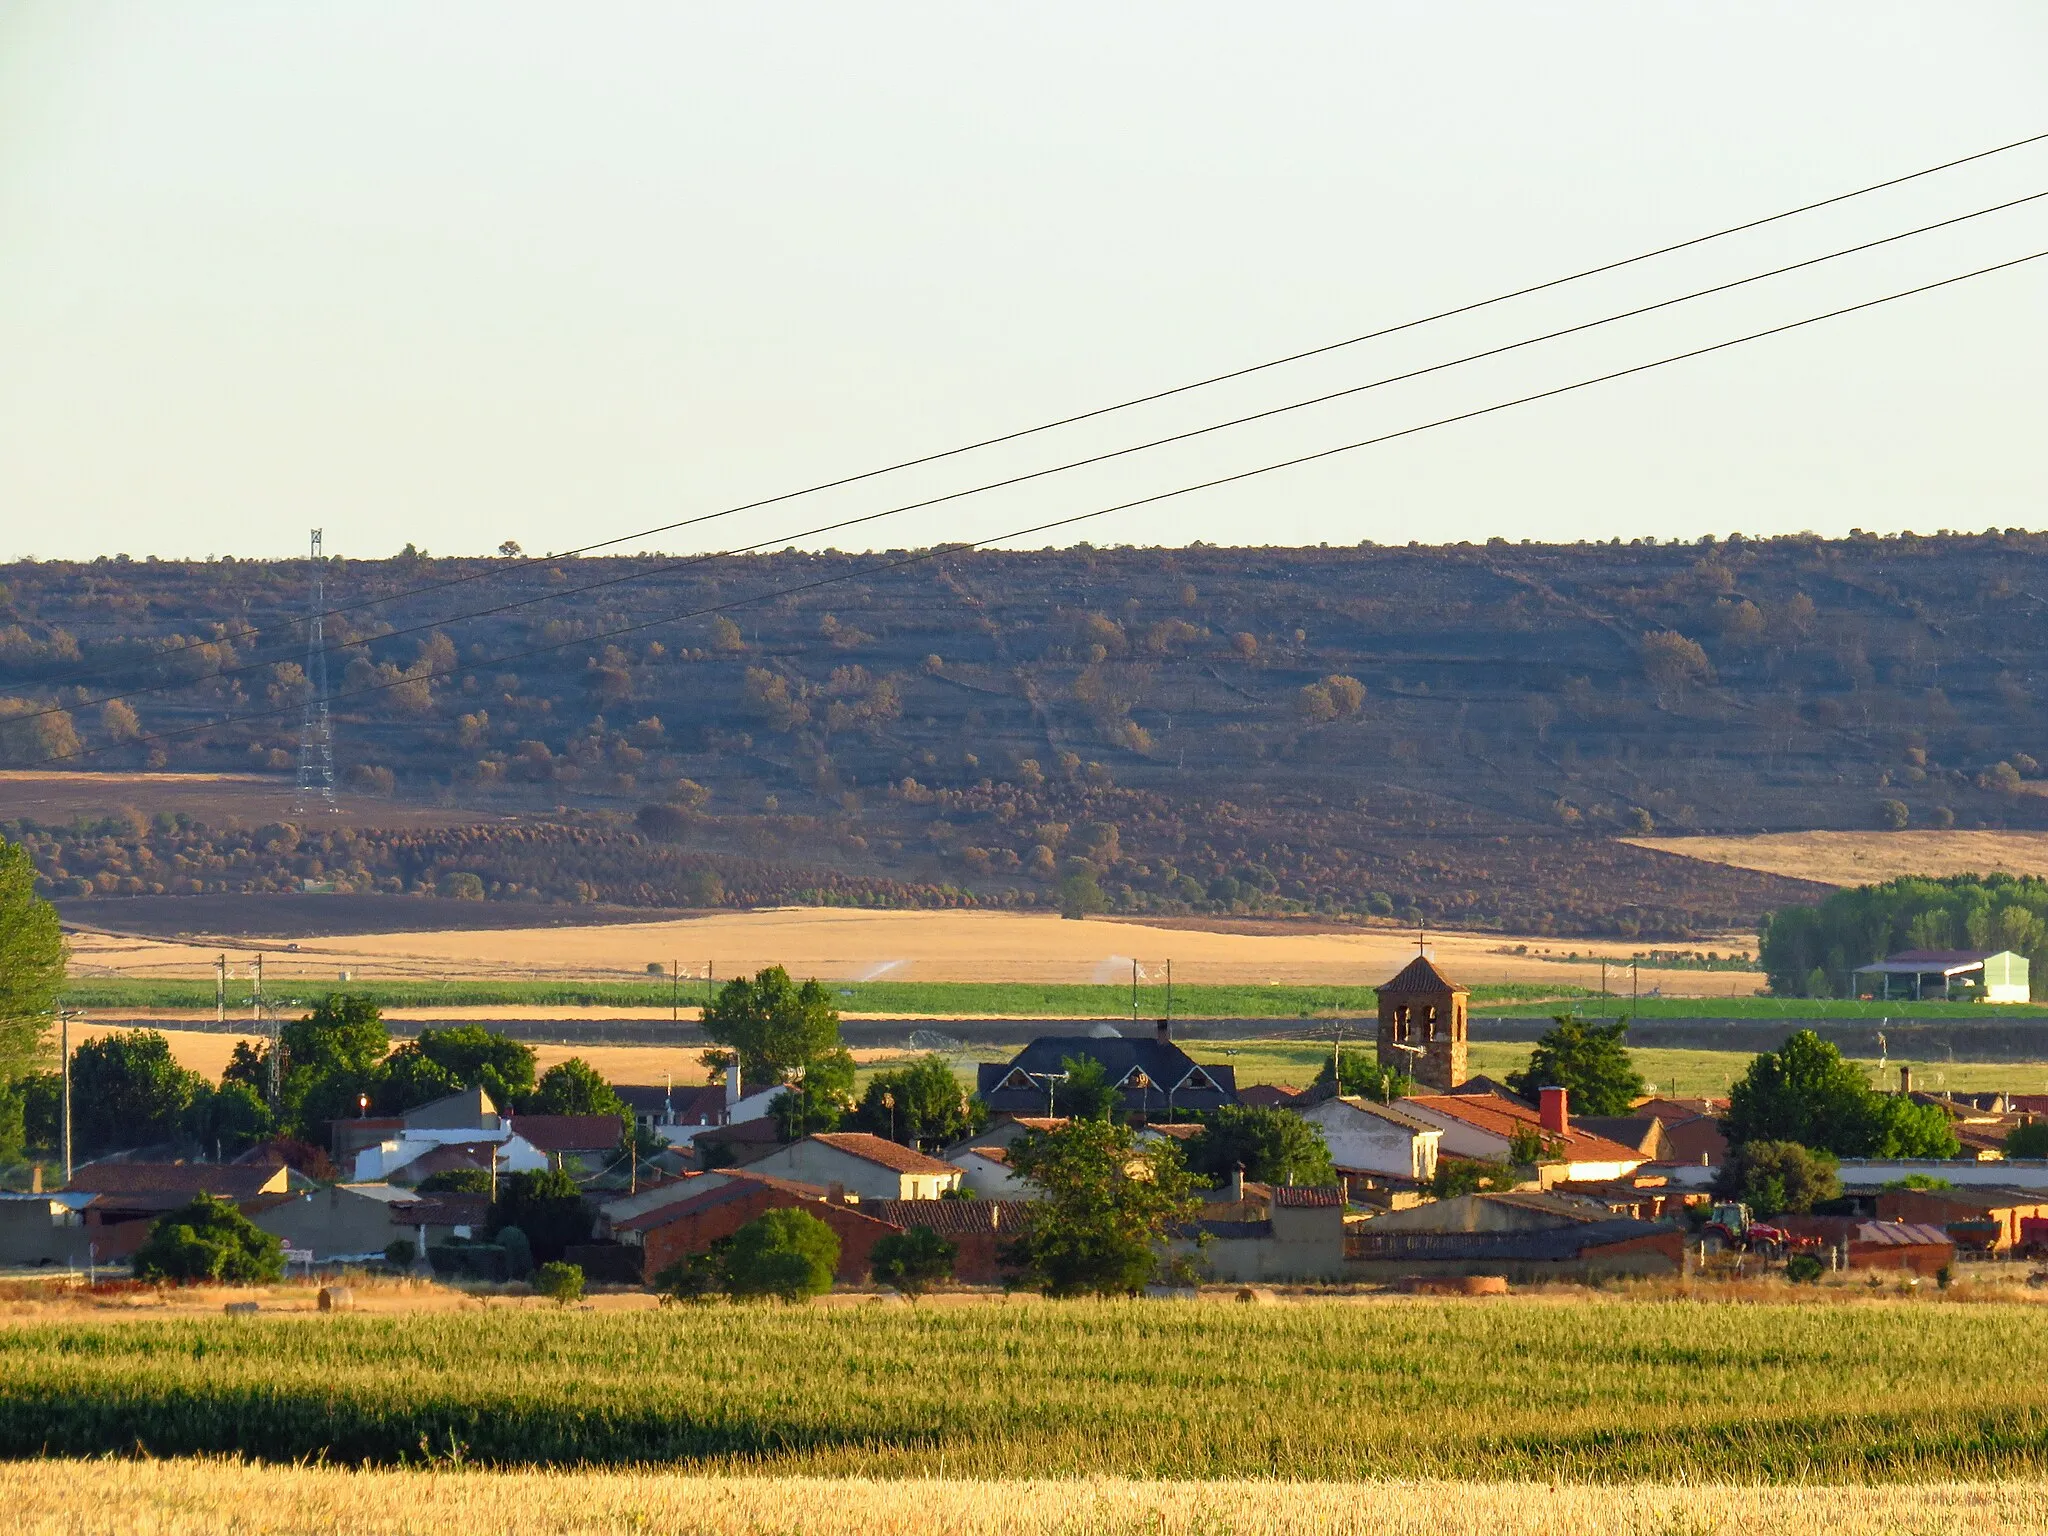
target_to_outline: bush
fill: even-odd
[[[2036,1120],[2015,1127],[2003,1145],[2006,1158],[2033,1159],[2048,1158],[2048,1121]]]
[[[662,1293],[664,1304],[671,1300],[684,1301],[704,1301],[723,1291],[725,1286],[724,1262],[731,1243],[729,1239],[720,1239],[706,1251],[688,1255],[659,1271],[653,1278],[654,1288]]]
[[[436,1275],[452,1279],[467,1279],[488,1282],[502,1282],[510,1278],[506,1249],[496,1244],[457,1239],[446,1244],[429,1244],[428,1260]]]
[[[1817,1283],[1825,1271],[1825,1265],[1819,1257],[1809,1253],[1796,1253],[1787,1258],[1785,1271],[1787,1280],[1795,1284],[1810,1284]]]
[[[532,1258],[545,1263],[561,1259],[569,1246],[588,1240],[593,1217],[574,1178],[559,1169],[533,1173],[516,1173],[499,1180],[499,1199],[490,1209],[490,1227],[493,1238],[508,1227],[519,1227],[530,1245]]]
[[[576,1265],[557,1261],[543,1265],[534,1273],[533,1285],[536,1292],[553,1300],[559,1305],[566,1306],[582,1298],[584,1287],[584,1271]]]
[[[389,1243],[383,1251],[386,1262],[396,1268],[409,1268],[418,1254],[415,1244],[412,1239],[399,1238]]]
[[[903,1232],[890,1234],[878,1240],[872,1250],[872,1271],[875,1279],[910,1297],[920,1295],[935,1283],[952,1277],[958,1250],[957,1244],[943,1238],[928,1226],[916,1225]]]
[[[133,1273],[137,1279],[186,1283],[215,1282],[243,1284],[273,1281],[283,1276],[285,1266],[280,1239],[259,1229],[232,1204],[203,1194],[186,1207],[163,1216],[153,1226],[150,1238],[134,1256]]]
[[[448,1168],[430,1175],[417,1184],[415,1192],[419,1194],[449,1193],[479,1195],[489,1195],[492,1179],[488,1170],[477,1168]]]
[[[841,1248],[837,1235],[825,1222],[803,1210],[787,1208],[767,1212],[735,1231],[723,1263],[724,1287],[732,1296],[773,1296],[790,1303],[830,1291]]]
[[[1834,1157],[1792,1142],[1759,1140],[1732,1147],[1713,1186],[1715,1195],[1747,1203],[1756,1217],[1764,1220],[1782,1213],[1807,1214],[1818,1204],[1841,1195]]]
[[[509,1278],[521,1278],[534,1272],[535,1265],[532,1246],[523,1230],[516,1226],[508,1226],[497,1233],[494,1240],[506,1253],[505,1267]]]

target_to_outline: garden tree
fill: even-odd
[[[391,1044],[375,1000],[365,994],[333,993],[322,999],[305,1017],[282,1025],[283,1070],[280,1085],[280,1119],[297,1134],[325,1141],[328,1121],[356,1115],[359,1095],[376,1090],[378,1069]]]
[[[1387,1104],[1414,1092],[1413,1080],[1395,1068],[1380,1066],[1375,1053],[1360,1049],[1338,1049],[1337,1071],[1333,1073],[1331,1061],[1322,1062],[1312,1087],[1327,1088],[1334,1082],[1339,1095],[1365,1098]]]
[[[1106,910],[1108,903],[1092,869],[1076,869],[1064,876],[1058,888],[1058,903],[1061,916],[1067,919],[1078,920]]]
[[[1841,1192],[1834,1158],[1825,1152],[1813,1150],[1792,1141],[1758,1141],[1731,1146],[1712,1189],[1718,1197],[1745,1202],[1757,1217],[1766,1219],[1781,1214],[1807,1214],[1817,1204],[1838,1198]]]
[[[530,1243],[533,1258],[543,1263],[562,1258],[568,1247],[588,1241],[593,1217],[574,1178],[562,1170],[512,1173],[498,1178],[498,1199],[488,1208],[487,1227],[492,1236],[511,1226],[519,1228]]]
[[[503,1250],[505,1272],[508,1278],[523,1278],[533,1271],[535,1262],[531,1244],[522,1227],[513,1225],[501,1228],[493,1235],[493,1241]]]
[[[534,1092],[535,1053],[531,1047],[475,1024],[421,1029],[416,1040],[393,1051],[380,1070],[378,1087],[373,1096],[380,1113],[395,1114],[464,1089],[482,1088],[502,1111],[510,1111]]]
[[[1523,1181],[1522,1170],[1509,1160],[1486,1160],[1440,1155],[1431,1182],[1431,1194],[1440,1201],[1476,1192],[1510,1190]]]
[[[268,1096],[268,1043],[239,1040],[233,1047],[228,1064],[222,1071],[221,1087],[238,1083],[250,1089],[260,1097]]]
[[[1533,1100],[1542,1086],[1566,1087],[1571,1108],[1578,1113],[1600,1116],[1624,1115],[1646,1091],[1646,1084],[1623,1046],[1630,1020],[1625,1016],[1610,1023],[1594,1023],[1568,1016],[1553,1016],[1553,1027],[1536,1042],[1527,1070],[1507,1075],[1506,1084],[1515,1092]]]
[[[799,1140],[805,1136],[837,1130],[843,1123],[847,1112],[847,1095],[817,1083],[805,1082],[788,1087],[769,1102],[769,1114],[777,1122],[778,1134],[785,1141]]]
[[[1793,1034],[1778,1051],[1759,1054],[1730,1090],[1730,1107],[1720,1126],[1733,1145],[1754,1141],[1794,1142],[1841,1157],[1950,1157],[1959,1146],[1946,1116],[1933,1105],[1921,1105],[1903,1096],[1879,1094],[1871,1088],[1862,1069],[1843,1059],[1837,1048],[1804,1029]]]
[[[258,1228],[232,1204],[202,1193],[186,1206],[157,1220],[149,1237],[133,1258],[133,1274],[139,1280],[249,1284],[278,1280],[285,1270],[281,1239]]]
[[[774,1297],[794,1303],[830,1290],[839,1259],[840,1240],[830,1226],[810,1213],[793,1207],[768,1211],[734,1231],[722,1257],[722,1288],[735,1297]]]
[[[1200,1208],[1177,1142],[1163,1141],[1140,1148],[1131,1129],[1105,1118],[1078,1118],[1050,1133],[1032,1132],[1010,1147],[1012,1172],[1038,1186],[1044,1196],[1028,1203],[1024,1230],[1009,1254],[1033,1282],[1055,1296],[1137,1294],[1161,1269],[1161,1246],[1174,1229],[1194,1218]]]
[[[1054,1082],[1052,1101],[1054,1112],[1058,1115],[1076,1119],[1105,1120],[1112,1118],[1120,1104],[1120,1094],[1108,1080],[1106,1068],[1094,1057],[1068,1057],[1061,1061],[1062,1077]]]
[[[1220,1108],[1203,1117],[1203,1128],[1187,1145],[1185,1157],[1187,1169],[1217,1187],[1228,1181],[1234,1168],[1242,1167],[1245,1178],[1270,1184],[1319,1186],[1338,1182],[1326,1143],[1317,1128],[1291,1110],[1262,1106],[1231,1105]]]
[[[1529,1168],[1541,1162],[1557,1159],[1563,1150],[1563,1144],[1559,1139],[1545,1134],[1539,1127],[1519,1123],[1510,1133],[1506,1159],[1509,1165],[1518,1169]]]
[[[878,1238],[871,1251],[870,1258],[873,1277],[907,1297],[916,1298],[937,1282],[952,1278],[959,1245],[942,1237],[928,1226],[922,1224]]]
[[[552,1067],[540,1077],[536,1086],[521,1108],[523,1113],[558,1115],[611,1115],[631,1122],[633,1114],[607,1080],[581,1058],[572,1057]]]
[[[533,1275],[533,1287],[535,1292],[556,1302],[558,1306],[567,1306],[581,1299],[584,1291],[585,1276],[581,1266],[555,1261],[542,1265]]]
[[[945,1058],[928,1054],[905,1066],[879,1071],[869,1082],[854,1117],[857,1128],[911,1146],[946,1145],[986,1125],[986,1111],[966,1095]]]
[[[1760,925],[1759,959],[1774,993],[1783,996],[1848,994],[1856,967],[1908,948],[2010,950],[2025,955],[2036,968],[2048,962],[2048,881],[1996,873],[1987,876],[1911,877],[1836,892],[1817,906],[1786,907],[1766,914]]]
[[[175,1140],[185,1132],[188,1112],[206,1080],[177,1065],[165,1036],[154,1031],[136,1030],[111,1034],[78,1045],[72,1055],[73,1150],[84,1155]]]
[[[2010,1132],[2004,1144],[2004,1156],[2009,1159],[2037,1159],[2048,1158],[2048,1120],[2033,1120],[2016,1127]]]
[[[65,981],[67,953],[55,907],[35,894],[36,868],[24,848],[0,838],[0,1085],[15,1082],[43,1060],[59,994]]]
[[[244,1082],[229,1080],[217,1088],[200,1083],[186,1113],[185,1128],[206,1154],[228,1159],[267,1139],[275,1128],[275,1117],[262,1095]]]
[[[770,966],[750,978],[738,978],[726,984],[704,1011],[703,1028],[711,1040],[737,1054],[743,1086],[750,1091],[770,1085],[817,1079],[816,1063],[844,1054],[837,1012],[825,988],[813,978],[798,986],[781,966]],[[851,1090],[850,1070],[845,1088]]]
[[[416,1193],[424,1195],[439,1193],[486,1195],[490,1194],[491,1176],[487,1169],[462,1167],[446,1169],[430,1174],[415,1186]]]

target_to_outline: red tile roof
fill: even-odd
[[[724,1168],[700,1177],[721,1179],[717,1185],[612,1223],[613,1231],[629,1230],[646,1231],[719,1206],[772,1191],[798,1200],[823,1203],[828,1199],[828,1191],[819,1186],[736,1168]],[[863,1204],[856,1208],[864,1212],[867,1207]]]
[[[901,1173],[957,1175],[960,1171],[952,1165],[915,1150],[868,1133],[851,1132],[847,1133],[818,1133],[807,1139],[847,1155],[860,1158]]]
[[[970,1154],[1007,1166],[1009,1159],[1009,1148],[1000,1145],[971,1147],[960,1155]]]
[[[1468,991],[1449,979],[1427,956],[1418,954],[1399,974],[1376,989],[1381,995],[1416,995]]]
[[[267,1191],[265,1186],[274,1186],[273,1193],[285,1189],[287,1175],[282,1165],[245,1166],[196,1164],[102,1163],[77,1168],[67,1189],[116,1196],[145,1193],[190,1196],[206,1193],[232,1200],[247,1200]]]
[[[1013,1233],[1023,1225],[1031,1202],[994,1200],[862,1200],[856,1208],[860,1212],[906,1230],[921,1224],[942,1235],[960,1235],[992,1232]]]
[[[1509,1139],[1519,1130],[1532,1129],[1542,1133],[1540,1113],[1522,1103],[1497,1096],[1417,1095],[1402,1102],[1452,1116],[1492,1135]],[[1567,1160],[1575,1162],[1628,1162],[1638,1164],[1645,1160],[1641,1151],[1590,1133],[1573,1130],[1562,1138]]]
[[[1323,1208],[1341,1206],[1345,1203],[1343,1191],[1335,1187],[1296,1187],[1280,1186],[1272,1189],[1271,1200],[1275,1206],[1293,1208]]]
[[[1297,1101],[1302,1095],[1303,1091],[1276,1084],[1256,1084],[1238,1089],[1238,1100],[1241,1105],[1265,1107],[1284,1107]]]
[[[511,1130],[542,1152],[610,1151],[620,1145],[623,1123],[619,1117],[606,1115],[517,1115],[510,1117]]]

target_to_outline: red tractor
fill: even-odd
[[[1702,1230],[1702,1245],[1707,1254],[1716,1254],[1726,1250],[1755,1253],[1766,1258],[1778,1258],[1794,1245],[1791,1235],[1785,1229],[1755,1220],[1745,1203],[1722,1203],[1714,1206],[1711,1217]]]

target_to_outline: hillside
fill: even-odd
[[[475,813],[477,825],[281,831],[295,752],[306,562],[23,564],[0,568],[0,686],[71,712],[0,728],[5,762],[26,767],[82,744],[80,767],[278,774],[276,817],[151,818],[146,793],[108,793],[142,817],[70,833],[0,800],[0,816],[36,824],[39,858],[60,894],[277,888],[312,877],[359,889],[436,889],[468,870],[485,896],[681,906],[719,899],[1042,904],[1066,861],[1087,858],[1120,908],[1155,911],[1284,908],[1398,915],[1520,931],[1684,937],[1750,923],[1764,907],[1821,894],[1813,884],[1624,843],[1630,837],[1867,828],[2048,827],[2048,799],[2036,794],[2048,536],[2007,534],[1590,545],[958,552],[875,575],[894,555],[796,554],[708,559],[677,570],[658,557],[540,562],[425,559],[327,563],[329,601],[340,605],[497,569],[504,575],[329,620],[340,765],[354,792]],[[86,666],[134,687],[176,678],[181,687],[106,711],[60,680]],[[540,604],[458,624],[452,614],[529,597]],[[287,712],[238,724],[206,724],[241,709]]]

